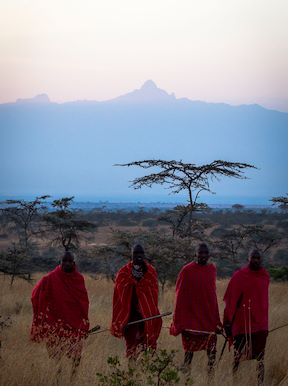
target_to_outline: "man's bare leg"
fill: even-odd
[[[208,375],[209,377],[213,377],[214,375],[215,369],[216,351],[212,350],[214,351],[207,350],[208,362]]]
[[[264,362],[264,355],[260,355],[262,356],[258,359],[257,360],[257,376],[258,386],[263,386],[264,384],[264,375],[265,371]]]
[[[78,368],[80,364],[81,358],[81,356],[77,356],[72,359],[72,365],[71,378],[71,382],[74,379],[77,373]]]
[[[186,351],[184,355],[184,362],[182,366],[182,371],[185,375],[186,374],[190,373],[192,360],[193,358],[193,352],[189,351]]]

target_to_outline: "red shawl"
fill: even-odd
[[[127,325],[130,315],[133,287],[135,288],[138,301],[139,309],[143,318],[147,318],[155,315],[159,315],[158,302],[158,285],[157,274],[154,268],[150,264],[146,263],[147,267],[147,271],[144,275],[143,278],[138,281],[132,276],[132,263],[130,262],[120,269],[116,277],[113,299],[113,311],[111,327],[111,333],[116,337],[123,337],[125,326]],[[158,318],[145,322],[145,333],[147,340],[147,345],[151,347],[156,347],[156,343],[160,333],[162,324],[161,318]]]
[[[232,327],[232,335],[235,336],[239,334],[268,330],[268,300],[269,274],[263,267],[258,271],[251,270],[248,266],[235,272],[232,277],[228,285],[224,298],[226,306],[224,312],[224,324],[229,323],[234,319]],[[250,328],[249,330],[249,313],[250,315]]]
[[[176,286],[176,301],[172,324],[170,328],[170,334],[176,336],[184,330],[192,330],[212,332],[216,330],[217,325],[221,325],[219,314],[216,292],[216,267],[212,264],[202,266],[194,262],[192,262],[183,267],[178,276]]]
[[[32,293],[33,319],[31,334],[32,340],[40,341],[52,334],[58,336],[74,336],[85,335],[89,328],[88,315],[89,302],[83,276],[76,270],[70,273],[65,273],[59,264],[59,266],[40,280],[33,289]]]

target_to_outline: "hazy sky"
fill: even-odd
[[[245,103],[257,103],[288,112],[288,30],[287,26],[288,0],[101,0],[0,0],[0,103],[33,96],[40,93],[47,93],[52,100],[60,102],[79,99],[106,100],[140,87],[146,79],[153,79],[159,87],[175,93],[177,97],[236,104]]]

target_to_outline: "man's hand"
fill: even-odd
[[[216,330],[215,328],[215,333],[218,335],[223,335],[223,326],[221,325],[217,325]]]
[[[227,338],[232,337],[232,327],[230,323],[225,323],[224,326],[224,328]]]

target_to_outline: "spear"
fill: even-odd
[[[163,317],[168,316],[172,314],[172,312],[164,312],[164,313],[157,315],[156,315],[142,319],[130,322],[125,326],[128,326],[133,325],[138,323],[147,321]],[[97,325],[87,332],[90,335],[96,334],[104,332],[111,330],[108,328],[100,330],[100,328],[101,327]],[[95,328],[98,327],[99,327],[99,328]]]
[[[193,333],[212,335],[216,334],[216,333],[214,330],[213,332],[209,331],[204,331],[189,329],[188,329],[183,330],[189,332]]]

